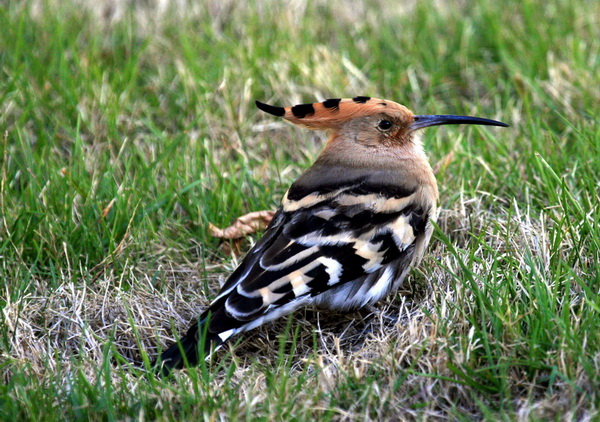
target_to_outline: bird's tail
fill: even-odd
[[[175,369],[181,369],[187,366],[194,366],[198,364],[201,358],[205,358],[210,356],[212,347],[219,346],[223,342],[219,336],[208,334],[206,331],[209,315],[202,315],[199,319],[188,331],[183,337],[166,349],[152,365],[156,374],[165,376]]]

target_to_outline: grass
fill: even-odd
[[[591,420],[600,417],[600,207],[600,127],[597,123],[600,68],[600,6],[591,1],[430,2],[356,1],[352,5],[322,1],[237,3],[207,1],[163,7],[161,2],[101,2],[41,0],[0,5],[0,267],[2,319],[0,323],[0,420],[149,419],[382,420],[386,419]],[[254,110],[253,99],[284,105],[358,95],[371,95],[396,100],[423,114],[448,113],[477,115],[506,121],[512,128],[450,127],[427,131],[425,143],[433,163],[440,163],[441,214],[428,255],[405,283],[405,290],[360,314],[328,315],[304,311],[287,320],[254,331],[206,365],[157,381],[142,369],[216,295],[220,282],[241,259],[209,235],[208,222],[222,227],[246,212],[276,208],[288,185],[313,161],[323,142],[322,135],[293,128]]]

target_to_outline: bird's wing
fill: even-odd
[[[374,185],[372,178],[361,177],[344,184],[336,183],[328,187],[325,181],[316,189],[305,189],[300,185],[294,186],[288,191],[281,207],[262,238],[248,254],[243,262],[227,281],[210,308],[212,315],[208,331],[219,335],[223,341],[235,332],[252,328],[296,308],[295,304],[307,303],[324,293],[345,286],[343,294],[347,295],[348,305],[364,305],[369,299],[369,295],[378,295],[377,299],[387,292],[395,280],[403,274],[412,261],[416,240],[425,232],[429,211],[415,201],[415,192],[383,184]],[[339,298],[327,302],[320,299],[319,306],[343,308],[345,303],[335,303]],[[364,289],[363,281],[370,285]]]

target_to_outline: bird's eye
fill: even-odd
[[[378,128],[382,130],[389,130],[392,126],[392,122],[391,122],[388,120],[381,120],[378,124]]]

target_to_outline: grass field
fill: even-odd
[[[236,420],[384,420],[388,419],[593,420],[600,418],[600,124],[600,1],[456,1],[260,1],[249,5],[231,0],[178,1],[34,0],[0,4],[0,367],[0,420]],[[205,307],[256,237],[245,239],[240,253],[209,235],[208,223],[223,227],[247,212],[274,209],[291,182],[314,160],[324,142],[323,135],[292,127],[255,110],[254,99],[285,105],[366,94],[397,101],[422,114],[469,114],[509,122],[510,129],[453,126],[428,130],[424,139],[432,163],[439,163],[440,217],[428,255],[405,283],[405,290],[360,314],[332,315],[303,311],[286,320],[250,332],[208,364],[157,381],[143,369]]]

